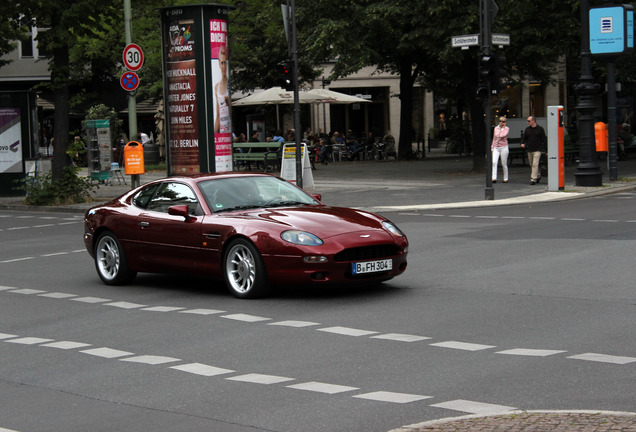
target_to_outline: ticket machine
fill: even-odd
[[[547,153],[548,165],[548,191],[560,191],[564,190],[565,161],[564,156],[564,106],[548,106],[547,133],[548,149]]]

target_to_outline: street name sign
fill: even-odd
[[[468,35],[454,36],[451,39],[452,47],[464,47],[475,46],[479,45],[479,34],[472,34]]]
[[[510,44],[510,35],[508,34],[494,34],[494,32],[491,36],[491,41],[493,45],[505,46],[509,46]]]

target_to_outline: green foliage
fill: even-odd
[[[64,168],[64,173],[61,178],[54,180],[51,174],[49,173],[35,177],[30,177],[20,182],[21,184],[18,189],[26,191],[25,203],[29,205],[38,206],[56,206],[87,202],[91,200],[91,192],[94,186],[92,186],[89,178],[85,178],[78,176],[78,169],[72,166],[68,166]]]

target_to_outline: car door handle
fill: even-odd
[[[145,222],[140,222],[138,223],[138,227],[143,228],[149,228],[151,223],[143,221]]]
[[[216,239],[221,237],[220,233],[216,233],[212,232],[213,233],[204,233],[204,237],[205,237],[209,239]]]

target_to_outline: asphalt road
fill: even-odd
[[[407,233],[411,242],[409,269],[402,277],[373,288],[319,291],[306,288],[280,290],[267,300],[236,301],[219,282],[184,276],[140,275],[130,287],[110,287],[102,285],[83,246],[81,214],[0,211],[0,400],[0,427],[22,432],[57,431],[168,430],[179,431],[385,431],[408,424],[447,417],[522,409],[636,411],[634,313],[635,303],[633,253],[636,234],[636,194],[632,192],[582,200],[503,207],[385,213]]]

